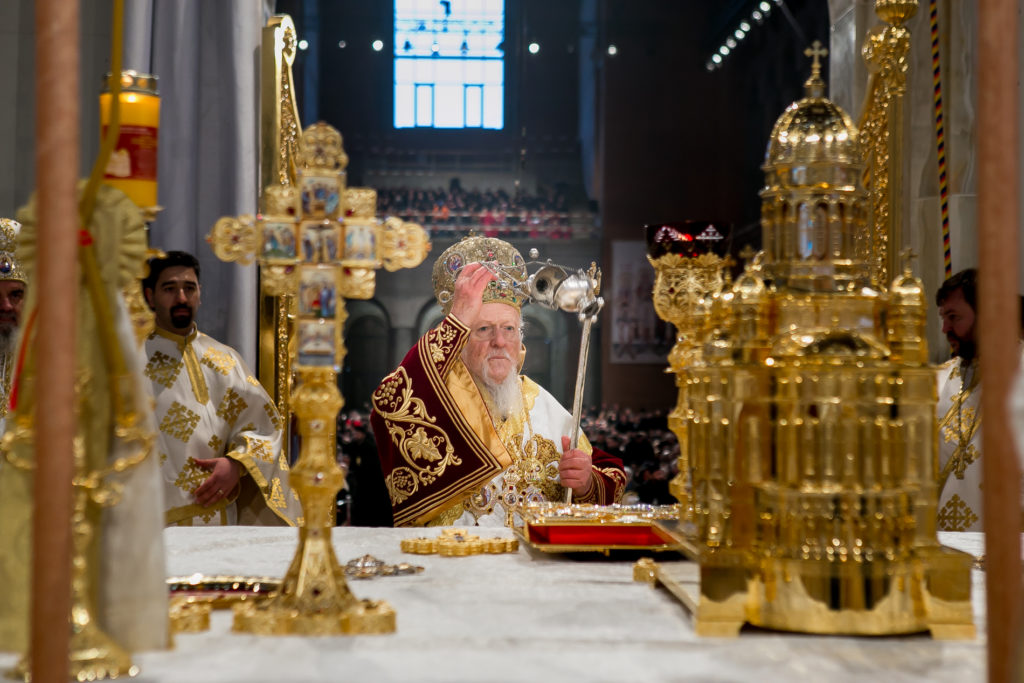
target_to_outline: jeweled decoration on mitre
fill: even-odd
[[[16,254],[17,238],[21,229],[21,224],[17,221],[7,218],[0,218],[0,281],[16,281],[27,282],[26,275]]]
[[[435,263],[432,276],[435,296],[445,315],[451,310],[455,281],[462,268],[474,262],[484,263],[498,276],[497,280],[490,282],[483,293],[483,303],[504,303],[519,309],[529,298],[526,292],[527,269],[523,257],[515,247],[503,240],[487,237],[467,237],[445,250]]]

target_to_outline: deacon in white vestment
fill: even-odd
[[[976,358],[966,362],[956,356],[940,366],[937,413],[939,421],[939,472],[938,529],[944,531],[982,531],[982,483],[980,411],[981,389]]]
[[[983,531],[983,499],[981,451],[981,386],[975,334],[977,291],[977,270],[967,269],[952,276],[943,283],[936,296],[943,332],[949,341],[952,358],[941,366],[939,374],[937,416],[939,423],[938,529],[945,531]]]
[[[167,256],[150,260],[150,272],[142,285],[147,302],[154,311],[156,328],[146,341],[146,376],[152,381],[158,436],[158,449],[164,480],[167,525],[296,524],[300,514],[300,503],[288,484],[289,465],[281,449],[283,421],[271,399],[236,351],[197,331],[194,320],[200,301],[199,264],[191,254],[170,251]]]

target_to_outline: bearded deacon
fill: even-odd
[[[143,293],[155,316],[155,329],[144,342],[147,359],[145,374],[152,382],[165,494],[167,525],[295,524],[300,513],[299,501],[288,485],[289,465],[282,451],[282,418],[265,390],[249,371],[238,352],[199,332],[194,321],[200,302],[199,263],[192,254],[171,251],[165,257],[150,259],[150,273],[143,282]]]

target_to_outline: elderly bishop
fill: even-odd
[[[373,408],[371,419],[396,525],[442,525],[519,526],[525,503],[563,500],[568,488],[575,502],[609,504],[620,500],[626,481],[620,460],[591,447],[584,437],[576,449],[570,443],[574,417],[548,392],[520,372],[526,351],[522,342],[521,307],[525,300],[526,267],[521,255],[511,244],[495,238],[469,237],[447,249],[435,264],[433,272],[435,295],[447,316],[409,351],[399,368],[385,378],[372,396]]]

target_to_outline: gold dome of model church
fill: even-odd
[[[807,96],[789,107],[775,123],[764,163],[765,187],[761,190],[764,261],[765,277],[778,286],[806,292],[857,292],[866,288],[878,288],[871,280],[867,238],[868,196],[860,181],[864,163],[857,130],[846,111],[823,96],[825,84],[821,77],[818,57],[827,53],[816,44],[805,53],[814,58],[811,76],[805,84]]]
[[[811,75],[805,83],[805,97],[789,106],[777,120],[771,133],[763,169],[767,171],[777,170],[782,172],[808,165],[833,165],[842,170],[853,169],[860,171],[865,164],[856,126],[847,112],[824,96],[826,85],[820,74],[820,66],[817,57],[828,53],[815,43],[815,49],[807,50],[808,56],[814,56]],[[817,182],[841,185],[853,185],[855,177],[811,179],[796,175],[784,174],[779,177],[779,184],[793,186],[813,185]]]

